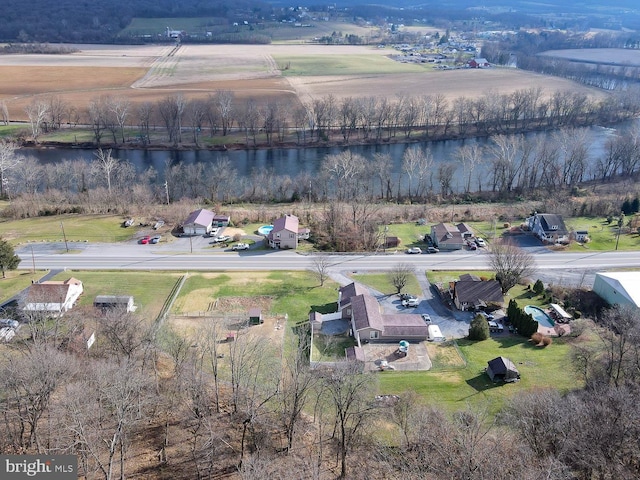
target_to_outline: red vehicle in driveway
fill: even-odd
[[[141,244],[149,244],[150,242],[150,236],[145,236],[138,242]]]

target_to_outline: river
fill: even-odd
[[[406,143],[324,148],[315,147],[293,148],[278,148],[255,150],[234,150],[225,152],[204,150],[153,150],[133,149],[113,150],[112,155],[118,159],[130,162],[140,172],[152,167],[159,173],[158,178],[162,179],[167,160],[188,164],[198,162],[211,163],[223,158],[228,158],[236,169],[239,177],[249,176],[254,169],[270,169],[277,175],[289,175],[292,179],[302,172],[315,176],[319,173],[323,159],[328,154],[339,153],[347,148],[369,159],[376,153],[388,153],[394,161],[393,170],[396,180],[402,169],[402,158],[406,149],[418,146],[431,150],[436,168],[439,163],[448,162],[455,162],[455,152],[462,145],[486,145],[491,141],[484,138],[479,139],[454,140],[405,144]],[[639,119],[618,125],[615,129],[596,126],[580,128],[579,132],[584,133],[588,148],[591,165],[604,154],[605,141],[620,130],[640,123]],[[25,155],[33,156],[43,163],[50,163],[65,160],[83,159],[87,161],[95,161],[94,150],[67,148],[55,148],[41,149],[25,148],[20,151]],[[485,166],[477,168],[472,183],[475,188],[480,183],[483,191],[488,189],[490,180],[485,160]],[[452,187],[455,192],[463,191],[464,176],[459,165]],[[553,132],[536,132],[527,134],[528,138],[553,135]],[[596,169],[588,168],[588,172]]]

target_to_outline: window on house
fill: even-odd
[[[290,234],[290,238],[292,239],[296,237],[295,236],[294,234]]]
[[[378,339],[379,337],[379,332],[377,331],[371,331],[370,334],[370,339]]]

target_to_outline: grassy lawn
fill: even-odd
[[[415,64],[407,64],[395,61],[380,55],[310,55],[301,56],[291,55],[273,55],[284,76],[307,76],[332,75],[392,74],[399,73],[418,73],[426,71],[426,67]]]
[[[378,274],[355,274],[350,277],[355,281],[371,287],[385,294],[392,295],[396,293],[396,289],[390,282],[386,273],[382,273]],[[404,292],[419,296],[423,293],[415,276],[411,276],[408,281],[403,291]],[[419,271],[417,274],[421,274]]]
[[[494,338],[481,342],[457,341],[462,355],[467,362],[466,366],[457,368],[447,360],[440,369],[436,361],[433,370],[426,372],[385,372],[380,374],[380,392],[386,394],[400,394],[408,390],[415,390],[426,404],[436,404],[450,411],[462,410],[467,406],[488,408],[491,413],[497,412],[511,396],[519,392],[536,388],[554,387],[563,392],[580,386],[579,380],[568,365],[570,349],[570,343],[575,339],[555,339],[553,344],[546,348],[535,347],[521,337],[513,336],[506,336],[502,338]],[[504,356],[512,360],[520,371],[521,381],[514,384],[493,384],[484,372],[487,362],[498,356]],[[442,354],[445,359],[451,359],[450,351]]]
[[[173,287],[182,275],[178,272],[119,272],[111,271],[101,272],[76,271],[72,272],[63,272],[57,275],[53,280],[64,280],[72,276],[83,282],[84,292],[77,303],[82,306],[91,306],[96,295],[134,295],[134,301],[141,313],[151,319],[155,319],[160,312]]]
[[[317,310],[329,303],[337,301],[336,282],[327,281],[322,288],[309,272],[228,272],[226,273],[200,273],[190,274],[182,289],[174,307],[173,313],[180,313],[206,310],[210,303],[221,297],[245,297],[268,296],[272,297],[271,309],[270,313],[287,314],[291,325],[306,320],[311,309]]]
[[[578,217],[565,220],[568,231],[577,230],[587,230],[590,241],[584,245],[572,242],[568,249],[570,251],[583,251],[587,250],[602,251],[611,251],[616,249],[616,242],[618,234],[617,219],[614,219],[612,223],[608,224],[605,217]],[[640,236],[636,233],[623,234],[619,235],[618,246],[617,250],[640,250]],[[625,224],[629,219],[631,217],[626,217]]]
[[[0,222],[0,236],[14,244],[30,241],[44,240],[49,241],[63,241],[62,225],[68,241],[118,242],[131,239],[138,229],[134,227],[128,228],[122,228],[123,217],[111,215],[86,215],[66,214],[55,216],[48,216]]]
[[[398,248],[400,251],[410,247],[417,246],[422,248],[427,245],[422,241],[421,237],[430,232],[430,225],[419,225],[415,222],[392,224],[387,226],[387,236],[395,236],[400,238],[401,242]]]
[[[314,335],[313,339],[312,358],[313,361],[322,362],[331,362],[344,360],[345,356],[345,349],[356,345],[356,340],[352,337]]]
[[[38,271],[34,274],[29,270],[15,270],[6,272],[6,278],[2,279],[0,275],[0,303],[7,300],[22,290],[28,287],[32,282],[32,280],[38,280],[47,273],[44,271]]]

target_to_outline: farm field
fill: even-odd
[[[462,97],[475,98],[495,92],[509,93],[519,89],[540,87],[548,94],[558,90],[580,91],[595,96],[605,95],[598,90],[580,86],[570,81],[511,69],[492,69],[440,71],[429,71],[423,66],[399,63],[387,58],[391,51],[370,46],[340,46],[297,44],[273,44],[269,45],[183,45],[174,50],[174,45],[147,46],[69,45],[77,53],[54,55],[0,55],[0,77],[5,79],[0,87],[0,101],[6,101],[11,120],[26,120],[24,109],[34,98],[55,94],[82,113],[90,101],[104,95],[127,97],[134,104],[157,101],[169,95],[180,93],[187,99],[204,98],[218,90],[232,90],[240,101],[251,97],[263,102],[273,98],[292,102],[333,95],[337,98],[370,96],[394,98],[399,95],[443,94],[450,99]]]
[[[541,53],[540,55],[549,57],[558,58],[581,62],[596,63],[611,65],[640,66],[640,51],[631,49],[603,48],[596,48],[592,49],[572,49],[552,50]]]

